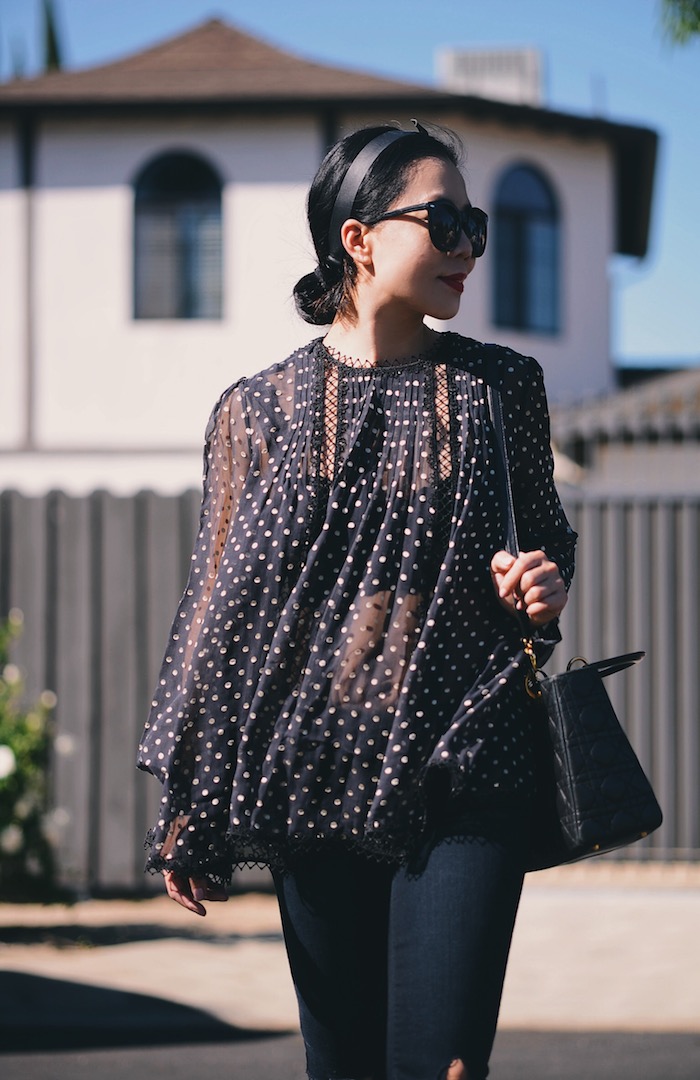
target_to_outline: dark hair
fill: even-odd
[[[332,213],[341,184],[351,164],[366,145],[384,132],[398,130],[394,125],[381,125],[358,130],[335,144],[323,160],[312,182],[307,199],[307,218],[318,261],[316,269],[299,280],[294,289],[294,298],[298,312],[306,321],[318,325],[330,324],[338,313],[349,310],[351,290],[356,276],[356,266],[346,252],[341,261],[329,258],[329,229]],[[436,158],[459,167],[463,156],[463,149],[457,134],[433,124],[429,133],[422,127],[409,137],[397,139],[384,150],[371,166],[358,191],[351,216],[367,224],[374,224],[401,195],[407,184],[412,167],[420,160]]]

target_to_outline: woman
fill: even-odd
[[[308,214],[319,266],[296,285],[296,304],[307,321],[331,328],[284,361],[224,392],[207,428],[203,513],[188,586],[175,621],[139,763],[163,781],[162,815],[150,838],[149,869],[163,871],[168,894],[187,909],[204,916],[204,900],[222,900],[233,866],[252,861],[272,866],[312,1080],[335,1078],[480,1080],[487,1075],[510,940],[524,874],[533,779],[531,707],[523,687],[524,658],[514,608],[520,608],[538,630],[543,657],[551,648],[573,570],[574,540],[553,486],[546,403],[539,366],[509,350],[429,329],[424,318],[451,319],[486,240],[486,215],[469,205],[455,136],[416,125],[415,132],[381,126],[355,132],[330,150],[310,188]],[[517,558],[504,552],[503,485],[485,393],[489,384],[501,391],[522,551]]]

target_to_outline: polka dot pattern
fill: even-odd
[[[234,866],[254,861],[279,867],[321,843],[343,842],[398,863],[409,855],[424,829],[426,777],[435,769],[446,770],[453,792],[522,792],[531,782],[530,711],[522,684],[526,668],[515,622],[496,600],[489,573],[490,556],[504,545],[505,523],[485,387],[491,380],[501,388],[522,547],[544,548],[570,582],[575,540],[553,486],[547,409],[541,370],[533,359],[447,332],[428,358],[371,368],[348,366],[330,356],[320,340],[224,392],[212,414],[206,435],[204,497],[189,579],[176,616],[139,754],[139,765],[164,784],[160,818],[148,837],[150,870],[176,867],[226,880]]]

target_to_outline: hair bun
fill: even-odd
[[[342,268],[339,273],[337,283],[330,280],[333,276],[333,268],[329,267],[327,272],[320,265],[314,271],[303,276],[297,283],[293,291],[294,298],[297,310],[304,320],[315,325],[326,325],[331,323],[335,317],[337,309],[337,303],[335,295],[339,283],[342,278]]]

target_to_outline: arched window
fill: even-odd
[[[174,152],[159,156],[142,169],[135,182],[134,279],[134,318],[155,319],[218,319],[222,313],[222,239],[221,182],[211,166],[195,155],[183,152]]]
[[[549,183],[540,171],[528,165],[518,165],[509,169],[501,178],[496,191],[493,231],[495,246],[494,269],[494,321],[497,326],[543,333],[556,333],[560,327],[559,262],[559,213],[554,193]]]

